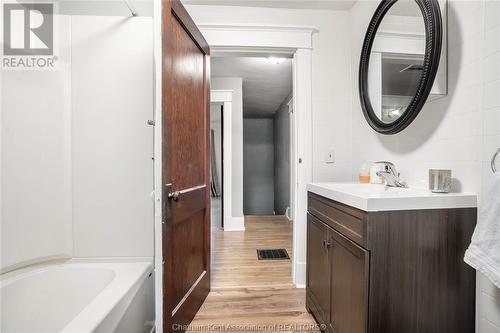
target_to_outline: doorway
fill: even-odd
[[[293,61],[291,57],[276,58],[270,56],[238,56],[234,54],[230,56],[214,56],[211,60],[211,84],[213,97],[215,91],[232,91],[232,107],[230,124],[226,124],[225,111],[220,102],[212,100],[211,107],[211,127],[213,139],[212,150],[214,154],[212,169],[213,178],[223,178],[223,184],[230,183],[232,206],[228,207],[224,206],[224,214],[220,213],[221,202],[226,202],[226,192],[222,191],[223,201],[214,193],[212,197],[212,263],[213,271],[212,288],[236,287],[293,286],[292,270],[293,246],[293,225],[290,212],[293,205],[291,192],[292,146],[293,129],[291,108],[293,96]],[[284,250],[286,259],[267,261],[258,258],[257,250]],[[240,216],[244,219],[244,227],[240,229],[230,228],[231,220]],[[231,178],[219,169],[229,163],[233,170]],[[222,228],[221,216],[226,215],[228,209],[231,216]],[[233,146],[230,156],[223,155],[229,142]],[[214,188],[220,187],[218,183]]]
[[[224,107],[222,103],[218,102],[213,102],[210,107],[211,123],[210,129],[211,141],[211,212],[211,223],[212,229],[224,229],[224,202],[223,198],[224,194],[224,174],[223,170],[224,166],[224,151],[223,147],[224,139],[224,117],[223,113]]]
[[[307,190],[305,185],[312,181],[311,122],[312,86],[311,76],[312,48],[312,34],[317,30],[313,27],[305,26],[287,26],[265,25],[261,26],[204,24],[198,24],[199,28],[211,46],[212,56],[228,54],[253,55],[272,52],[293,57],[294,99],[290,106],[295,110],[292,120],[294,132],[293,138],[292,171],[292,194],[294,205],[290,211],[294,221],[293,228],[293,265],[292,270],[294,287],[303,288],[306,280],[305,267],[306,255],[305,250]],[[162,185],[160,172],[156,176],[157,191],[156,210],[161,211],[160,189]],[[240,208],[237,204],[233,205],[224,205],[231,208],[229,215],[232,221],[238,221]],[[162,309],[161,298],[157,298],[157,317],[162,319]],[[161,214],[157,214],[155,229],[162,231]],[[161,272],[161,245],[155,248],[158,255],[158,268]],[[302,298],[300,289],[293,289],[293,293],[297,293],[297,303]],[[157,96],[161,96],[161,85],[157,85]],[[233,192],[237,198],[239,189],[236,184]],[[161,48],[156,48],[156,54],[161,57]],[[160,31],[161,25],[157,19],[156,29]],[[232,152],[231,148],[224,144],[224,150]],[[162,62],[158,62],[156,67],[160,72]],[[161,105],[161,98],[156,98],[156,105]],[[242,145],[235,148],[235,152],[242,151]],[[155,6],[156,12],[161,12],[160,6]],[[231,200],[232,196],[226,195],[225,201]],[[231,170],[232,165],[226,163],[225,167]],[[156,131],[157,137],[161,138],[161,131]],[[161,150],[157,149],[156,155],[161,156]],[[290,290],[284,290],[285,295],[290,295]],[[257,300],[254,295],[247,295],[253,300]],[[247,310],[242,309],[242,315],[247,315]],[[232,123],[227,117],[225,117],[225,123]],[[158,236],[157,245],[162,243]],[[235,174],[239,174],[239,170],[234,170]],[[160,283],[157,290],[162,290]],[[239,127],[242,131],[242,120]],[[225,209],[226,217],[229,210]],[[154,235],[161,235],[160,231]],[[267,292],[263,290],[263,296]]]

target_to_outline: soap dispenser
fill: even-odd
[[[384,164],[382,163],[373,163],[373,164],[370,169],[370,183],[375,184],[383,184],[384,182],[384,178],[378,175],[377,174],[378,171],[383,171],[384,169]]]
[[[370,167],[368,164],[364,163],[360,168],[359,175],[359,183],[365,184],[370,183]]]

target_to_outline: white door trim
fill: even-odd
[[[224,227],[224,231],[243,231],[245,230],[243,217],[235,217],[232,213],[232,130],[232,110],[233,90],[211,90],[211,103],[222,103],[223,107],[223,144],[222,142],[224,159],[222,172],[223,176],[223,187],[222,196],[224,211],[223,210]]]
[[[315,27],[309,26],[276,25],[236,24],[209,24],[197,23],[197,25],[212,49],[212,47],[218,48],[223,47],[236,48],[240,47],[245,48],[253,47],[277,49],[281,48],[290,49],[312,49],[312,33],[317,31]]]
[[[161,1],[154,1],[153,28],[154,80],[154,119],[155,123],[154,134],[154,228],[154,253],[155,315],[155,333],[163,333],[163,265],[162,232],[163,223],[162,196],[162,142],[162,76],[162,61],[163,57],[162,50],[162,10]]]
[[[294,284],[298,287],[305,287],[306,281],[306,245],[307,197],[306,184],[312,181],[312,34],[317,31],[315,27],[307,26],[246,25],[198,24],[197,24],[211,48],[212,53],[231,51],[235,53],[261,52],[278,52],[293,55],[294,82],[293,87],[293,119],[295,138],[295,149],[294,179],[295,186],[293,211],[294,215],[293,230],[293,262],[292,271]]]

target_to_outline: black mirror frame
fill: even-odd
[[[424,58],[422,74],[417,87],[417,91],[406,110],[398,119],[391,123],[384,123],[374,113],[368,93],[368,74],[369,60],[374,39],[379,26],[388,10],[399,0],[382,0],[375,12],[372,18],[365,36],[360,60],[358,80],[359,78],[359,95],[362,109],[365,117],[370,126],[377,132],[388,135],[398,133],[407,127],[418,115],[425,103],[430,93],[437,73],[440,60],[442,41],[442,20],[440,8],[438,0],[414,0],[420,8],[424,19],[426,38],[425,54]]]

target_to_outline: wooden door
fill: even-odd
[[[330,317],[330,331],[337,333],[367,333],[367,322],[368,310],[369,252],[360,247],[334,230],[329,228],[330,242],[329,250],[330,264],[330,290],[331,294]]]
[[[328,254],[328,238],[329,240],[328,228],[325,224],[308,213],[307,232],[307,307],[312,312],[316,319],[321,324],[326,324],[329,322],[330,307],[330,264]]]
[[[162,62],[163,154],[162,167],[164,188],[163,199],[164,207],[163,216],[164,220],[162,237],[164,268],[163,282],[164,290],[163,300],[164,332],[185,331],[185,325],[189,324],[202,304],[210,289],[210,119],[209,46],[179,0],[162,0]]]

